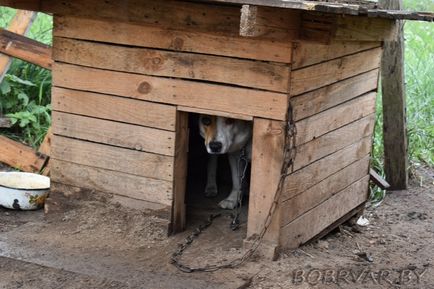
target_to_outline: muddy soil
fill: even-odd
[[[94,199],[74,204],[65,212],[47,218],[42,211],[24,212],[0,209],[0,288],[191,288],[434,288],[434,170],[419,168],[410,190],[390,193],[379,207],[367,209],[365,216],[371,223],[365,227],[345,225],[320,240],[294,251],[283,252],[276,262],[265,260],[256,256],[238,269],[227,269],[211,273],[181,273],[168,262],[171,253],[189,232],[168,238],[165,234],[166,223],[156,216],[131,209],[126,210],[117,204],[99,199]],[[224,262],[240,255],[242,251],[242,239],[245,232],[245,217],[240,230],[233,232],[228,228],[229,216],[223,216],[216,221],[187,252],[183,260],[191,264],[200,265],[208,263]],[[190,230],[206,217],[200,214],[195,217],[197,221],[191,223]]]

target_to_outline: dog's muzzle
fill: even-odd
[[[209,143],[209,147],[211,151],[211,152],[216,153],[220,153],[222,149],[222,143],[217,141],[214,141]]]

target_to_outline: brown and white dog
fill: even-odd
[[[250,162],[251,157],[252,137],[252,126],[251,122],[229,118],[218,116],[200,115],[199,121],[200,133],[204,139],[207,152],[211,155],[208,162],[207,181],[205,192],[205,197],[213,197],[217,195],[218,191],[216,180],[217,165],[218,155],[224,154],[228,154],[229,161],[232,179],[232,190],[228,197],[220,202],[219,206],[224,209],[232,209],[237,206],[241,191],[241,186],[238,174],[238,162],[242,149],[245,148],[247,157]]]

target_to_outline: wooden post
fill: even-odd
[[[31,25],[36,17],[37,13],[29,11],[19,10],[16,13],[16,14],[8,26],[8,30],[14,33],[19,34],[25,35],[28,31],[30,29]],[[11,59],[8,55],[0,54],[0,82],[2,81],[8,70],[11,63]]]
[[[385,158],[385,168],[386,178],[390,185],[390,190],[396,190],[407,189],[408,185],[408,151],[406,121],[406,107],[405,92],[404,69],[404,52],[403,25],[403,21],[397,21],[399,35],[397,39],[393,41],[385,41],[383,54],[381,75],[382,83],[383,117],[384,146]],[[402,0],[379,0],[383,9],[390,9],[399,10],[403,7]]]

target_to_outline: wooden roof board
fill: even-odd
[[[399,10],[384,10],[378,7],[378,3],[367,0],[324,0],[318,1],[312,0],[308,1],[298,0],[190,0],[190,2],[215,3],[222,3],[236,5],[251,5],[302,10],[309,11],[313,11],[346,15],[357,15],[376,18],[380,18],[404,20],[434,21],[434,12],[419,12]],[[14,8],[39,11],[42,3],[50,1],[38,0],[0,0],[0,6],[8,6]],[[91,1],[103,1],[101,0],[88,0]],[[42,11],[46,13],[51,11]]]
[[[434,12],[423,12],[399,10],[385,10],[378,7],[378,3],[370,1],[360,0],[335,0],[313,1],[291,0],[196,0],[193,2],[205,2],[222,3],[244,5],[250,5],[271,7],[293,9],[331,13],[347,15],[364,16],[376,18],[381,18],[401,20],[411,20],[426,21],[430,22],[434,21]]]

